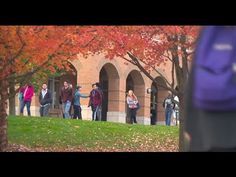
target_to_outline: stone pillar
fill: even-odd
[[[126,123],[125,103],[126,99],[125,92],[125,79],[121,79],[115,78],[116,79],[111,79],[109,80],[109,84],[108,102],[109,100],[108,104],[107,121],[111,122],[115,122]]]
[[[138,98],[140,104],[140,108],[137,113],[137,122],[140,124],[150,125],[150,96],[151,95],[147,94],[146,90],[145,85],[135,85],[134,90],[134,92]]]
[[[99,82],[99,72],[95,70],[97,69],[92,68],[95,66],[87,65],[77,70],[77,82],[82,88],[81,93],[86,95],[90,95],[89,94],[92,89],[92,84],[96,82]],[[81,98],[80,100],[82,111],[82,119],[85,120],[92,120],[92,112],[91,107],[88,107],[89,99],[90,98]]]
[[[165,124],[165,109],[163,107],[163,102],[166,97],[167,97],[168,93],[168,91],[161,88],[158,88],[158,98],[157,113],[157,123],[160,124]]]

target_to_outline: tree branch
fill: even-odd
[[[165,57],[171,62],[173,62],[173,60],[170,56],[168,52],[167,50],[167,52],[168,56],[164,54],[161,55]]]
[[[172,69],[171,73],[172,79],[171,87],[174,88],[175,81],[174,74],[175,66],[173,62],[172,63]]]
[[[146,65],[151,67],[154,71],[158,73],[160,76],[167,84],[168,85],[171,87],[171,85],[168,81],[163,75],[162,73],[157,70],[154,66],[148,64],[144,61],[139,59],[139,61],[137,60],[138,63],[140,61]]]
[[[85,48],[96,39],[96,37],[95,35],[92,39],[82,46],[80,47]]]
[[[145,70],[136,57],[132,56],[134,55],[129,52],[127,52],[127,53],[131,59],[135,61],[136,64],[135,64],[147,77],[155,83],[156,83],[156,85],[160,87],[168,90],[175,94],[177,93],[175,90],[170,87],[166,86],[168,85],[163,85],[157,82],[155,78],[154,78]]]
[[[118,56],[125,60],[134,65],[136,65],[136,62],[135,64],[133,60],[130,60],[123,56],[119,54],[118,55]]]

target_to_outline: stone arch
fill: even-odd
[[[110,63],[105,63],[100,70],[99,75],[99,82],[103,91],[104,99],[103,98],[102,109],[102,120],[106,121],[107,119],[107,113],[110,112],[119,112],[119,93],[120,81],[120,77],[116,68],[115,65],[114,65]]]
[[[145,82],[143,77],[139,71],[137,70],[133,70],[131,71],[130,71],[126,79],[126,92],[127,94],[128,90],[133,90],[138,99],[140,104],[140,108],[137,113],[137,119],[138,121],[138,117],[144,117],[144,112],[145,94]],[[130,122],[128,109],[127,104],[125,104],[126,108],[126,122],[128,123]],[[125,99],[126,101],[126,98]]]
[[[60,76],[56,77],[53,77],[49,78],[48,83],[48,89],[51,91],[52,95],[52,108],[59,108],[59,101],[60,89],[63,87],[64,81],[68,81],[71,85],[72,83],[73,90],[74,90],[77,84],[77,70],[74,65],[70,62],[68,60],[68,64],[71,70],[64,73]]]
[[[154,82],[152,82],[151,91],[152,89],[150,100],[150,108],[151,118],[151,122],[154,126],[156,123],[160,123],[163,124],[165,120],[165,111],[163,107],[163,102],[165,98],[168,94],[168,90],[164,89],[164,88],[159,86]],[[158,83],[166,86],[166,83],[164,79],[159,76],[154,79],[158,82]]]

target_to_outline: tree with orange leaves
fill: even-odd
[[[53,73],[58,69],[70,70],[70,69],[67,63],[70,60],[76,59],[77,54],[90,42],[88,38],[80,38],[81,35],[86,27],[74,26],[1,26],[0,29],[0,89],[1,87],[0,96],[0,152],[7,148],[7,123],[6,104],[8,99],[15,96],[19,89],[20,88],[15,89],[15,85],[29,81],[34,74],[47,70]],[[10,87],[11,95],[9,93],[9,87]],[[81,47],[78,46],[82,43]],[[9,86],[13,84],[13,87]]]
[[[117,58],[123,59],[126,62],[137,66],[140,70],[142,72],[158,86],[163,88],[171,92],[175,95],[179,97],[180,117],[180,126],[179,147],[182,152],[184,148],[183,135],[184,117],[183,115],[185,106],[184,101],[184,89],[186,84],[195,43],[200,27],[194,26],[96,26],[94,28],[93,37],[94,41],[90,45],[88,49],[91,52],[96,53],[101,52],[105,53],[106,57],[110,59]],[[166,65],[167,61],[171,63],[172,67],[171,71],[166,71],[171,73],[172,80],[170,81],[160,72],[159,67],[162,65]],[[153,72],[160,76],[165,81],[165,85],[156,81],[151,72]]]
[[[10,81],[16,84],[28,80],[36,73],[42,72],[42,68],[55,72],[56,70],[55,65],[59,69],[70,69],[67,65],[68,59],[75,59],[77,54],[81,54],[86,57],[87,55],[94,54],[105,53],[106,57],[110,59],[117,57],[121,58],[126,62],[136,66],[149,78],[159,86],[168,90],[179,97],[180,113],[180,150],[183,150],[183,127],[184,93],[184,87],[188,78],[189,68],[189,63],[193,52],[195,41],[198,35],[199,27],[193,26],[82,26],[45,26],[0,26],[0,89],[0,151],[3,151],[7,145],[7,138],[6,133],[7,129],[6,112],[6,101],[9,97],[8,89]],[[158,67],[167,63],[172,62],[172,69],[171,71],[172,81],[170,82],[159,72]],[[156,73],[166,81],[164,85],[157,82],[154,77],[150,74],[151,71]],[[178,90],[174,89],[177,85]],[[15,92],[19,92],[16,88]]]

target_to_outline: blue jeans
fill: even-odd
[[[67,103],[63,103],[64,112],[63,110],[65,118],[65,119],[69,119],[70,117],[69,110],[70,112],[71,102],[69,101],[65,102]]]
[[[32,116],[31,115],[30,111],[31,101],[23,101],[22,104],[22,106],[20,110],[20,113],[23,114],[24,108],[26,104],[28,116]]]
[[[101,121],[101,106],[99,105],[95,107],[94,108],[93,120],[96,121],[96,120]]]
[[[92,120],[94,120],[94,116],[96,109],[93,104],[91,104],[92,116]],[[96,119],[95,118],[95,120],[96,120]]]
[[[50,107],[50,104],[48,104],[45,106],[40,107],[40,115],[41,117],[48,116],[49,111]]]
[[[20,108],[20,114],[22,109],[23,109],[24,102],[23,98],[21,101],[19,98]]]
[[[131,124],[136,123],[137,124],[136,116],[137,112],[137,109],[135,108],[133,109],[129,108],[130,114],[130,118]]]
[[[77,105],[74,105],[74,113],[73,117],[75,120],[78,116],[78,119],[82,119],[81,110],[81,106]]]
[[[170,126],[171,122],[171,117],[173,110],[171,109],[166,109],[165,112],[165,122],[167,126]]]

